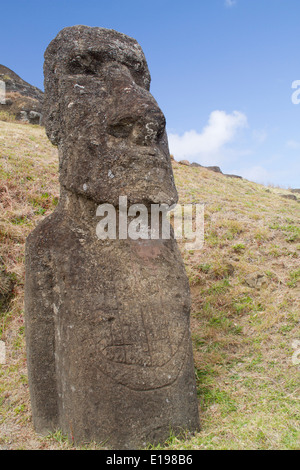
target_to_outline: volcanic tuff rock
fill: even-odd
[[[190,330],[190,298],[189,285],[181,255],[173,235],[168,239],[98,239],[96,235],[98,204],[108,203],[119,213],[119,196],[127,196],[128,204],[143,203],[148,210],[153,203],[173,205],[177,199],[165,127],[165,118],[149,91],[150,75],[142,49],[135,40],[115,31],[84,26],[77,26],[63,29],[47,48],[45,55],[45,122],[47,135],[59,149],[61,197],[56,211],[42,222],[30,235],[26,244],[25,312],[28,372],[34,425],[39,432],[61,429],[77,442],[96,441],[117,449],[130,449],[166,441],[170,432],[195,431],[200,429]]]

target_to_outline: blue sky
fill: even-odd
[[[145,52],[152,78],[151,91],[166,116],[170,149],[177,160],[186,159],[208,165],[219,165],[224,172],[239,174],[253,181],[289,187],[300,188],[300,104],[292,103],[292,93],[298,98],[297,89],[292,89],[292,83],[300,79],[299,41],[300,37],[300,0],[184,0],[16,0],[0,3],[0,63],[12,69],[27,81],[43,89],[43,54],[48,44],[63,27],[80,24],[116,29],[137,39]]]

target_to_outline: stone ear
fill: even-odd
[[[44,123],[47,136],[53,145],[59,145],[61,137],[60,115],[59,108],[59,81],[55,63],[53,59],[57,51],[55,46],[56,44],[55,39],[45,52],[44,73],[45,78],[44,85],[45,90],[43,108]]]
[[[52,144],[58,146],[60,142],[61,135],[59,121],[59,114],[58,105],[47,107],[49,108],[45,110],[45,106],[44,109],[44,117],[45,115],[44,121],[46,132],[47,135]]]
[[[56,80],[55,80],[47,84],[45,82],[45,98],[43,108],[44,122],[46,133],[48,137],[52,144],[57,146],[60,143],[61,135],[60,116],[59,107],[58,84]]]

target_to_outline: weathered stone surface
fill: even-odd
[[[177,193],[175,188],[165,129],[165,118],[149,91],[150,83],[150,76],[144,54],[135,40],[112,30],[109,34],[100,28],[93,29],[79,26],[74,29],[66,29],[51,42],[45,54],[45,123],[47,133],[51,141],[59,146],[61,156],[60,173],[64,187],[74,193],[83,195],[98,202],[109,202],[117,205],[119,196],[123,194],[128,196],[128,202],[158,202],[163,201],[171,205],[177,201]]]
[[[14,283],[12,279],[12,276],[6,271],[0,257],[0,314],[4,312],[8,306],[13,294]]]
[[[168,147],[164,116],[149,91],[150,76],[142,50],[135,40],[115,31],[81,26],[63,29],[50,44],[45,54],[45,119],[48,136],[59,147],[61,196],[57,210],[42,222],[28,237],[26,245],[26,271],[25,302],[27,357],[33,419],[36,430],[43,433],[60,428],[78,443],[95,440],[113,448],[130,449],[164,441],[172,428],[177,433],[183,430],[195,431],[199,429],[199,421],[189,322],[190,298],[188,281],[176,241],[172,238],[168,240],[99,240],[96,235],[96,208],[102,202],[112,203],[118,209],[119,195],[127,195],[129,204],[143,202],[148,208],[153,203],[175,203],[177,199]]]
[[[18,120],[32,124],[42,124],[42,117],[43,97],[44,93],[42,91],[26,82],[14,72],[8,68],[0,64],[0,80],[5,82],[6,94],[5,104],[0,104],[0,110],[6,111]]]

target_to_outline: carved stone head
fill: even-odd
[[[129,203],[165,203],[170,205],[177,202],[177,194],[174,182],[165,127],[165,118],[149,90],[150,84],[150,75],[142,49],[134,39],[115,31],[97,27],[76,26],[63,29],[50,44],[45,53],[44,73],[45,77],[45,107],[44,111],[46,131],[51,142],[59,147],[60,163],[60,181],[63,188],[93,200],[98,204],[108,202],[117,205],[120,195],[127,195]]]

